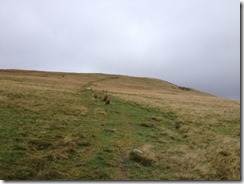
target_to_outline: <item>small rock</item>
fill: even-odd
[[[134,149],[133,152],[138,154],[142,154],[143,152],[142,151],[138,149]]]
[[[102,100],[102,101],[106,102],[108,98],[108,95],[105,95]]]
[[[108,104],[106,105],[110,104],[110,99],[108,98],[105,102],[105,104]]]

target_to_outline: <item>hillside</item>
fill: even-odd
[[[0,179],[7,180],[240,180],[240,101],[219,98],[193,89],[182,87],[157,79],[131,77],[127,76],[99,74],[85,74],[8,70],[0,70],[0,143],[2,147],[0,154]],[[109,99],[108,105],[102,99],[107,95]]]

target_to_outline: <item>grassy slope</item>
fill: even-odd
[[[78,74],[25,71],[7,71],[1,70],[0,75],[0,141],[2,148],[0,152],[0,179],[8,180],[25,179],[46,180],[50,179],[61,180],[193,180],[240,180],[240,105],[239,101],[230,100],[218,98],[192,89],[185,89],[161,80],[123,76],[98,74]],[[112,105],[106,105],[101,100],[104,95],[103,90],[108,91]],[[132,150],[136,148],[142,150],[144,154],[138,155],[132,154]],[[94,90],[87,90],[88,86]]]

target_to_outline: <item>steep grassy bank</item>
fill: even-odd
[[[192,89],[180,87],[160,80],[122,76],[98,74],[78,74],[20,71],[2,71],[0,73],[0,141],[2,148],[0,152],[0,178],[6,180],[17,180],[21,179],[34,180],[171,180],[240,180],[240,102],[215,97]],[[105,104],[102,99],[105,95],[105,89],[110,99],[110,105]],[[143,152],[138,154],[135,149]]]

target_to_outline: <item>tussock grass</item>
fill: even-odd
[[[138,163],[143,165],[144,166],[151,166],[153,162],[153,159],[152,159],[148,157],[143,155],[143,154],[141,155],[137,153],[131,152],[130,155],[130,159],[133,160]]]
[[[134,151],[131,151],[130,154],[130,159],[138,163],[143,165],[144,166],[152,166],[152,164],[156,164],[156,158],[155,153],[154,153],[151,145],[147,144],[148,145],[144,145],[138,150],[141,150],[142,153],[138,153]]]
[[[141,126],[149,128],[154,128],[154,124],[149,122],[144,122],[140,123],[140,127]]]

